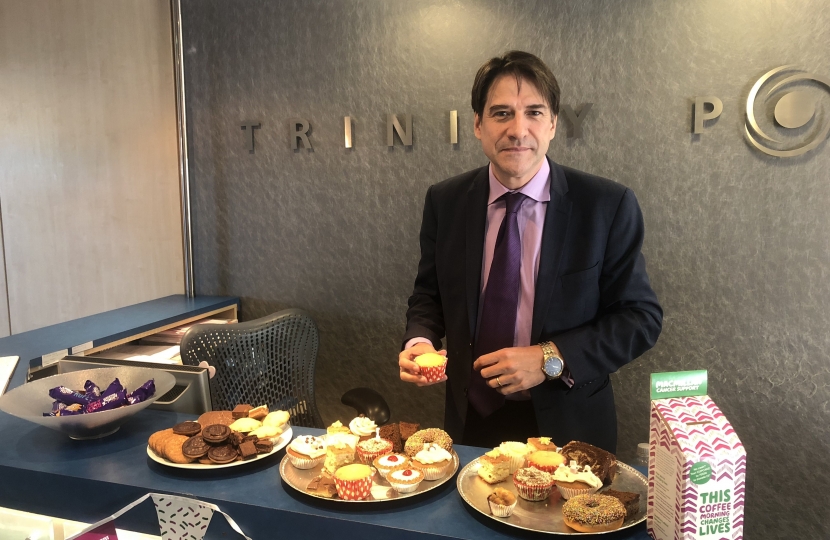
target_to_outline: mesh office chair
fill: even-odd
[[[314,389],[314,373],[319,343],[318,329],[312,318],[301,309],[287,309],[253,321],[228,325],[194,325],[184,336],[181,343],[181,358],[185,365],[197,365],[203,360],[216,369],[216,375],[210,380],[211,402],[214,410],[232,410],[235,405],[245,403],[255,406],[265,404],[272,410],[280,409],[290,411],[292,425],[323,428],[323,422],[317,408]]]

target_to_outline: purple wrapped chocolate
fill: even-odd
[[[122,390],[90,402],[84,408],[84,413],[91,413],[110,410],[127,404],[126,391]]]
[[[145,401],[149,397],[153,396],[155,393],[154,379],[150,379],[145,383],[128,395],[127,398],[128,404],[132,405],[138,403]]]
[[[47,413],[43,413],[43,416],[47,416],[51,417],[58,416],[58,412],[62,410],[66,409],[67,405],[57,400],[53,402],[51,412]]]
[[[87,404],[89,400],[95,398],[88,398],[84,395],[74,391],[64,386],[59,386],[49,390],[49,395],[50,397],[67,405],[78,404],[83,406]]]
[[[101,396],[101,392],[99,388],[95,383],[90,380],[87,380],[84,385],[85,395],[90,400],[99,398]]]
[[[107,389],[100,393],[100,397],[103,398],[117,393],[125,390],[117,377],[107,388]]]

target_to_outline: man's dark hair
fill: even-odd
[[[556,79],[552,72],[544,62],[533,54],[521,51],[510,51],[499,57],[492,58],[481,67],[477,73],[473,84],[471,105],[477,116],[482,117],[490,89],[494,81],[502,75],[511,75],[519,81],[526,81],[533,84],[542,97],[546,99],[553,115],[558,115],[559,111],[560,90]]]

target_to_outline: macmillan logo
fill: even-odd
[[[784,65],[771,70],[758,79],[753,86],[747,98],[745,132],[749,142],[758,150],[771,156],[786,158],[802,155],[814,149],[825,140],[830,132],[830,121],[824,113],[822,102],[830,90],[830,78],[806,72],[793,65]],[[824,92],[819,91],[816,85],[804,85],[808,80],[819,84]],[[756,110],[762,111],[761,123],[756,115]],[[777,98],[774,108],[769,106]],[[793,89],[796,82],[801,84]]]

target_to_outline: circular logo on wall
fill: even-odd
[[[784,65],[771,70],[758,79],[753,86],[747,98],[745,131],[750,144],[766,154],[777,157],[792,157],[804,154],[814,149],[825,140],[830,132],[830,119],[825,117],[822,102],[830,90],[830,78],[806,72],[792,65]],[[764,111],[763,120],[764,128],[760,127],[755,114],[756,108]],[[766,91],[759,98],[763,86]],[[769,136],[765,129],[777,136]],[[795,72],[788,76],[784,74]]]

